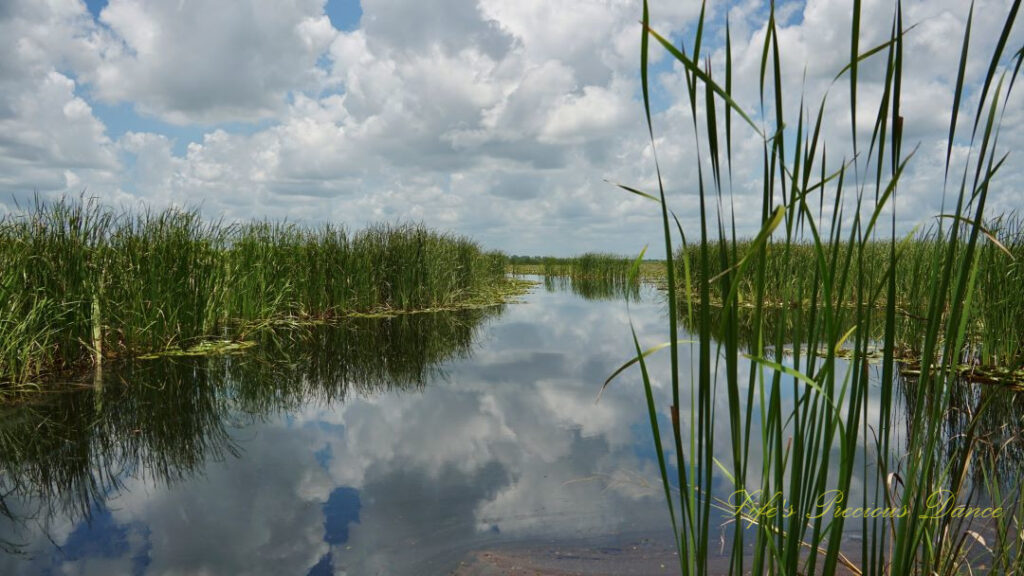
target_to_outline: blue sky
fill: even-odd
[[[332,24],[336,29],[344,31],[352,31],[358,29],[360,20],[362,16],[362,10],[361,6],[357,0],[328,0],[324,9],[330,19]]]
[[[324,220],[354,228],[381,221],[419,221],[513,253],[565,255],[590,250],[660,254],[657,213],[649,203],[617,191],[607,180],[654,190],[654,167],[644,120],[639,79],[640,0],[519,0],[443,0],[427,5],[416,0],[246,0],[230,4],[208,0],[121,0],[54,3],[12,0],[0,14],[0,139],[0,214],[35,193],[49,198],[86,192],[119,207],[196,205],[214,219],[272,218],[315,224]],[[906,133],[919,148],[894,207],[901,232],[932,219],[942,205],[941,169],[957,58],[966,15],[959,0],[904,1],[904,20],[918,25],[907,39],[908,62],[903,86]],[[849,6],[840,2],[815,0],[777,3],[787,115],[792,129],[801,90],[815,106],[849,55]],[[659,158],[672,205],[688,229],[697,227],[696,161],[707,159],[696,147],[680,68],[657,46],[651,52],[652,99]],[[756,111],[758,70],[768,4],[757,0],[709,3],[702,55],[722,77],[725,16],[732,25],[735,95],[744,108]],[[741,235],[755,234],[760,213],[761,142],[748,128],[735,127],[732,198]],[[984,0],[976,5],[967,90],[970,101],[982,76],[1009,0]],[[652,25],[679,43],[692,44],[699,3],[651,2]],[[846,86],[831,90],[825,128],[832,160],[851,154]],[[993,191],[989,213],[1011,210],[1024,202],[1024,163],[1007,162]],[[886,0],[864,1],[862,46],[879,42],[891,23],[893,4]],[[1024,142],[1019,89],[1008,105],[1001,142],[1012,155]],[[871,118],[880,86],[867,63],[861,82],[861,118]],[[1009,44],[1019,46],[1024,36],[1017,27]]]

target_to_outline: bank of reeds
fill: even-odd
[[[575,257],[563,260],[546,259],[544,264],[545,268],[545,275],[553,276],[560,275],[597,281],[618,282],[626,282],[633,259],[612,254],[594,253],[586,253]]]
[[[51,371],[72,368],[114,356],[127,356],[185,346],[211,336],[238,336],[278,319],[326,319],[357,312],[371,313],[439,309],[500,300],[500,292],[506,285],[504,254],[485,251],[466,238],[437,233],[419,225],[379,225],[354,233],[329,225],[313,228],[270,222],[235,224],[204,221],[196,210],[173,209],[135,213],[117,212],[88,199],[39,202],[0,221],[0,382],[20,385]]]
[[[620,282],[595,280],[556,275],[545,275],[543,279],[543,285],[548,292],[569,291],[587,300],[636,300],[640,298],[640,284],[636,282]]]
[[[567,288],[583,297],[588,299],[635,298],[639,295],[640,279],[637,274],[629,274],[633,263],[632,259],[612,254],[596,253],[586,253],[579,256],[568,258],[543,258],[541,268],[535,272],[544,275],[546,287],[550,290],[558,287]]]
[[[986,241],[976,247],[977,272],[971,295],[973,305],[966,319],[967,348],[961,354],[963,362],[972,362],[984,367],[1017,370],[1024,365],[1024,292],[1015,288],[1024,285],[1024,224],[1018,215],[1005,215],[989,223],[987,230],[998,242]],[[919,354],[922,344],[917,327],[927,314],[929,290],[929,268],[936,257],[950,250],[947,237],[937,227],[900,241],[896,255],[894,271],[898,348],[906,354]],[[762,303],[766,308],[810,308],[812,295],[819,300],[813,305],[820,306],[824,294],[814,289],[817,279],[815,246],[807,242],[784,243],[768,240],[762,252],[750,239],[735,243],[735,251],[741,257],[750,253],[750,266],[763,269],[764,299]],[[883,281],[889,267],[889,242],[873,239],[863,243],[854,255],[847,244],[839,246],[836,258],[850,261],[850,276],[864,281],[846,285],[841,293],[829,294],[833,306],[855,307],[857,302],[871,300],[880,313],[888,302],[886,296],[875,297],[871,292]],[[687,293],[684,285],[677,286],[677,297],[685,300],[700,297],[691,289],[723,273],[722,259],[711,259],[707,271],[688,265],[699,260],[699,246],[690,246],[675,253],[677,283],[683,283],[689,267],[691,292]],[[741,307],[753,308],[759,278],[743,277],[736,281],[736,297]],[[709,293],[713,303],[719,305],[723,300],[722,285],[711,281]],[[959,259],[968,245],[962,241],[951,247]],[[882,322],[875,322],[877,339],[881,339]],[[712,252],[720,252],[723,248],[712,242]]]
[[[975,77],[983,78],[977,87],[965,88],[972,47],[973,5],[964,6],[965,33],[959,62],[948,64],[956,76],[948,118],[943,211],[929,240],[904,245],[895,215],[915,142],[905,143],[902,88],[909,28],[898,0],[880,44],[863,43],[861,2],[852,2],[847,64],[836,71],[831,91],[845,96],[811,104],[783,89],[783,43],[772,3],[763,30],[759,77],[735,77],[728,19],[718,68],[704,46],[705,10],[684,47],[653,30],[646,0],[642,16],[640,80],[658,182],[655,190],[623,189],[655,201],[661,216],[668,282],[669,406],[657,403],[647,356],[634,332],[634,363],[639,366],[668,512],[665,519],[675,533],[681,574],[709,574],[710,557],[725,552],[731,574],[917,574],[1020,573],[1024,566],[1021,541],[1024,506],[1018,489],[1024,466],[1007,458],[1005,443],[984,437],[983,426],[1016,426],[993,403],[1006,402],[1004,395],[965,391],[957,370],[974,322],[994,322],[1007,298],[1019,298],[1020,288],[1004,280],[1014,262],[1001,250],[990,249],[1000,223],[985,212],[992,183],[1009,156],[999,141],[999,123],[1008,106],[1024,51],[1009,43],[1021,2],[1000,9],[1001,28]],[[685,184],[700,212],[697,227],[686,228],[676,219],[657,164],[658,127],[651,111],[648,62],[652,44],[666,51],[685,75],[685,101],[693,125],[668,127],[693,133],[693,181]],[[731,214],[734,149],[752,138],[762,143],[762,196],[759,209],[761,230],[743,247]],[[903,398],[898,394],[897,333],[902,294],[914,295],[921,369]],[[761,100],[755,112],[737,103],[739,82],[748,83]],[[826,114],[849,118],[850,132],[833,134],[823,121]],[[680,340],[680,317],[696,327],[693,344]],[[684,266],[676,267],[675,244],[686,243]],[[877,366],[863,360],[875,349],[883,350]],[[874,83],[867,90],[858,77],[869,72]],[[788,117],[786,103],[799,103],[799,113]],[[744,343],[739,324],[749,306]],[[860,126],[870,126],[870,138],[860,135]],[[776,306],[782,300],[799,302],[798,306]],[[771,323],[764,321],[769,308],[776,311]]]

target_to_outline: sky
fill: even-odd
[[[662,254],[657,205],[614,188],[614,181],[653,191],[658,184],[640,96],[640,0],[362,0],[0,0],[0,213],[16,211],[36,194],[44,198],[85,195],[119,208],[198,206],[209,218],[286,220],[311,225],[327,221],[357,229],[374,222],[415,222],[476,239],[486,248],[521,254],[567,255],[588,251]],[[904,21],[917,25],[907,37],[908,58],[903,87],[905,148],[918,147],[893,206],[900,233],[934,222],[943,205],[943,172],[950,108],[966,17],[964,0],[904,1]],[[809,0],[777,3],[787,117],[795,124],[800,94],[816,106],[849,56],[851,1]],[[687,230],[697,231],[696,162],[699,158],[681,66],[654,49],[651,85],[658,156],[670,203]],[[736,99],[758,121],[757,79],[767,13],[765,1],[709,2],[704,52],[722,76],[726,16],[731,24]],[[762,144],[752,129],[737,126],[730,193],[740,235],[755,235],[760,217]],[[1015,160],[1024,145],[1024,106],[1018,88],[1007,104],[999,143],[1011,155],[995,181],[987,210],[990,215],[1013,210],[1024,202],[1024,164]],[[1012,0],[978,0],[975,10],[965,104],[971,118],[992,49]],[[651,2],[652,26],[676,41],[691,43],[700,6],[696,1]],[[851,157],[848,86],[830,90],[824,130],[835,163]],[[866,63],[860,82],[858,137],[866,144],[883,82],[876,61]],[[890,0],[863,0],[862,47],[877,44],[887,36],[894,8]],[[1012,55],[1024,42],[1019,22],[1007,50]],[[957,140],[953,157],[967,158],[967,141]]]

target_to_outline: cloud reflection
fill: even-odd
[[[194,471],[171,482],[158,482],[143,469],[124,469],[109,489],[95,499],[103,506],[91,515],[91,523],[66,510],[47,519],[49,535],[28,525],[13,534],[22,539],[26,555],[0,557],[0,571],[31,574],[48,568],[82,574],[146,572],[150,574],[209,573],[421,573],[449,569],[465,551],[496,542],[583,537],[664,530],[668,525],[649,441],[642,395],[627,379],[613,386],[598,405],[594,403],[600,384],[629,351],[626,310],[621,302],[586,302],[570,294],[537,292],[525,304],[514,306],[484,331],[471,357],[460,354],[438,373],[427,371],[425,386],[403,389],[368,387],[342,394],[307,394],[281,403],[254,393],[253,372],[222,366],[229,394],[217,393],[228,406],[226,433],[237,457],[203,458]],[[658,323],[662,308],[655,302],[633,305],[634,321],[641,326]],[[318,390],[316,381],[274,382],[274,390]],[[310,374],[330,374],[320,365]]]

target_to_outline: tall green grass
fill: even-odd
[[[639,296],[640,278],[635,274],[629,274],[633,264],[632,259],[611,254],[597,253],[586,253],[579,256],[568,258],[545,257],[540,272],[544,277],[545,286],[549,290],[566,288],[583,297],[591,300],[610,299],[622,297],[635,299]]]
[[[506,283],[504,254],[485,251],[466,238],[437,233],[418,225],[379,225],[354,233],[328,225],[310,229],[292,224],[261,222],[234,224],[204,221],[195,210],[116,212],[92,200],[61,200],[50,203],[38,202],[0,221],[0,383],[25,383],[46,372],[70,368],[114,356],[127,356],[190,344],[211,336],[239,336],[274,319],[326,319],[356,312],[414,311],[496,301]]]
[[[989,231],[999,243],[986,242],[977,247],[978,270],[972,293],[974,303],[965,325],[972,363],[985,367],[1018,370],[1024,365],[1024,292],[1013,287],[1024,285],[1024,234],[1019,216],[1007,215],[989,223]],[[740,240],[732,245],[740,256],[750,254],[751,266],[764,268],[764,308],[809,308],[812,293],[818,300],[816,307],[821,305],[822,291],[814,291],[816,261],[815,245],[805,241],[786,245],[769,239],[763,252],[756,249],[751,240]],[[938,227],[902,241],[894,270],[897,323],[897,349],[913,354],[920,353],[919,320],[927,315],[928,273],[932,260],[949,247]],[[832,305],[854,308],[859,300],[871,300],[879,313],[884,312],[887,301],[886,295],[876,298],[869,292],[882,281],[889,268],[889,242],[871,239],[857,247],[858,253],[855,258],[846,244],[839,246],[837,258],[850,260],[850,276],[864,281],[845,286],[843,292],[831,293]],[[723,262],[717,259],[710,262],[707,272],[696,267],[690,274],[691,292],[686,292],[684,262],[698,261],[701,247],[692,245],[676,251],[677,296],[684,301],[699,297],[691,288],[723,273]],[[754,277],[737,278],[736,295],[741,307],[753,308],[759,278]],[[712,281],[709,292],[713,304],[720,305],[725,297],[719,284]],[[874,336],[880,341],[885,321],[876,321]],[[954,249],[959,252],[966,250],[967,244],[961,241]],[[852,327],[854,318],[849,316],[847,328]],[[722,251],[721,247],[713,246],[711,251]]]
[[[545,257],[536,259],[540,262],[532,262],[527,264],[541,264],[540,273],[546,276],[555,277],[560,276],[598,281],[619,282],[628,282],[630,269],[633,263],[632,258],[611,254],[591,252],[568,258]]]
[[[605,281],[597,279],[579,278],[557,275],[545,275],[543,279],[543,285],[548,292],[569,291],[587,300],[638,300],[641,294],[639,282],[627,282]]]
[[[729,25],[726,21],[724,69],[713,70],[702,44],[706,14],[702,8],[691,46],[679,47],[651,28],[647,2],[642,14],[641,77],[645,110],[658,176],[658,190],[623,189],[658,203],[667,260],[671,406],[657,405],[646,355],[633,335],[668,508],[683,574],[709,574],[709,559],[722,546],[732,574],[960,574],[984,567],[1000,574],[1021,571],[1021,464],[1002,469],[1004,444],[987,440],[979,431],[997,399],[965,389],[956,372],[971,344],[971,326],[999,312],[1007,292],[1014,312],[1020,288],[998,283],[1014,260],[990,246],[1000,222],[985,213],[991,182],[1008,157],[999,144],[999,128],[1024,52],[1008,44],[1021,2],[1015,1],[1006,13],[973,110],[963,110],[973,8],[969,9],[961,61],[949,65],[957,70],[946,155],[946,210],[927,239],[906,245],[897,233],[895,201],[915,150],[905,145],[901,97],[907,33],[900,2],[895,3],[888,39],[875,46],[861,45],[861,2],[853,2],[848,65],[837,71],[833,90],[849,93],[848,109],[809,104],[782,89],[781,50],[774,5],[766,22],[759,78],[734,78]],[[657,137],[650,106],[649,56],[652,42],[665,50],[683,70],[696,150],[705,151],[693,159],[697,179],[687,185],[699,207],[699,227],[686,230],[674,216],[657,161]],[[741,246],[730,212],[734,145],[751,134],[762,143],[763,171],[760,233]],[[923,362],[903,401],[908,414],[901,413],[896,360],[898,315],[911,303],[919,321],[913,338]],[[1004,516],[992,522],[930,517],[929,500],[939,490],[948,490],[958,503],[1002,505]],[[844,506],[898,508],[904,512],[897,518],[818,514],[822,496],[832,489],[850,497]],[[835,161],[836,136],[822,128],[825,114],[847,114],[854,128],[867,120],[873,128],[867,142],[850,130],[847,158]],[[728,502],[735,489],[783,499],[786,513],[764,514]],[[865,64],[882,69],[873,118],[856,118],[868,96],[857,78]],[[759,111],[745,110],[733,96],[740,81],[758,82]],[[696,328],[694,345],[680,343],[680,317]],[[1002,329],[983,354],[1008,354]],[[954,163],[953,142],[970,147],[969,163]],[[878,367],[863,361],[876,346],[883,351]],[[798,116],[785,118],[785,102],[800,102]],[[948,419],[954,409],[961,424],[953,434]],[[852,544],[844,543],[843,534],[852,531],[862,536]],[[663,439],[662,422],[671,424]]]

